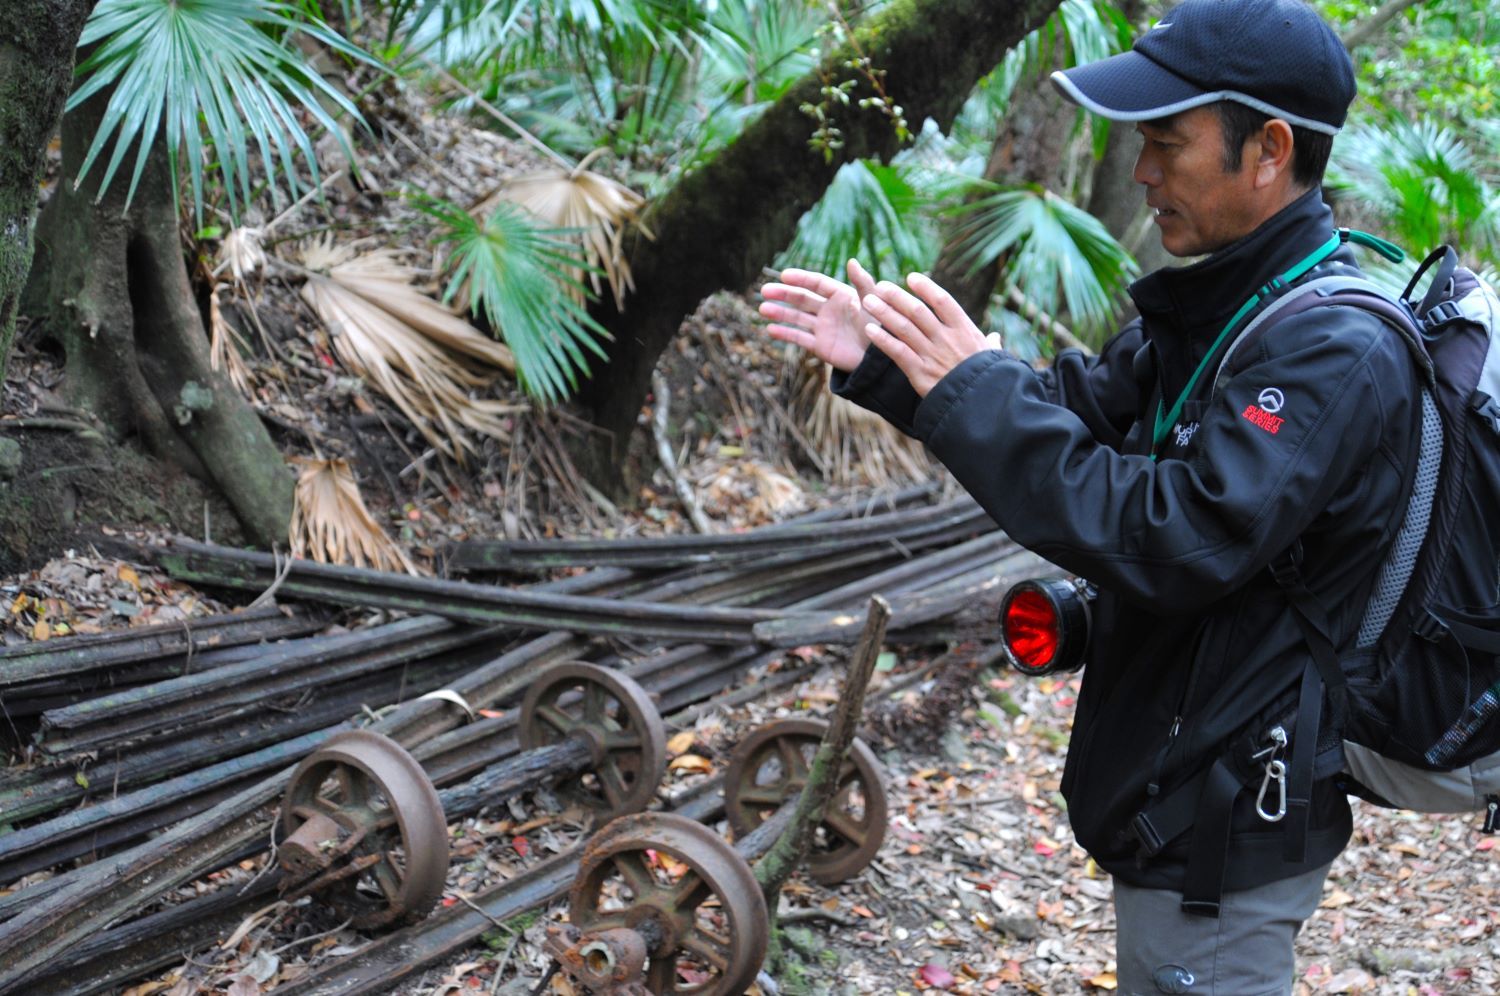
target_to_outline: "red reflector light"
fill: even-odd
[[[1061,639],[1058,614],[1051,601],[1037,589],[1024,589],[1017,592],[1007,603],[1002,624],[1006,644],[1017,665],[1027,670],[1045,671],[1055,658]]]
[[[1093,588],[1085,582],[1076,582],[1058,578],[1040,578],[1022,581],[1011,588],[1001,606],[1000,620],[1003,643],[1010,663],[1017,671],[1034,676],[1064,671],[1075,671],[1082,667],[1089,639],[1090,619],[1089,603],[1094,596]]]

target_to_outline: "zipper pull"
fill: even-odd
[[[1486,799],[1486,813],[1483,824],[1483,832],[1487,834],[1494,834],[1500,821],[1500,796],[1488,795]]]

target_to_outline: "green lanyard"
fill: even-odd
[[[1228,336],[1258,304],[1301,277],[1332,254],[1344,241],[1352,241],[1370,247],[1394,262],[1399,262],[1406,256],[1400,248],[1382,239],[1364,232],[1342,228],[1335,231],[1327,242],[1282,274],[1273,278],[1242,304],[1216,338],[1169,411],[1164,413],[1163,400],[1159,400],[1155,418],[1151,451],[1152,461],[1157,458],[1157,450],[1170,429],[1177,421],[1186,400],[1190,396],[1201,376]]]

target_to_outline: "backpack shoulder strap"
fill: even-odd
[[[1236,351],[1257,341],[1278,322],[1318,307],[1339,305],[1356,307],[1375,315],[1400,334],[1412,357],[1425,384],[1430,387],[1436,382],[1433,363],[1423,343],[1420,327],[1409,305],[1366,278],[1345,273],[1316,277],[1295,285],[1282,295],[1272,300],[1236,337],[1225,351],[1216,370],[1212,390],[1216,392],[1219,381]]]

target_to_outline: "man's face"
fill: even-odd
[[[1143,145],[1135,166],[1134,179],[1146,186],[1146,204],[1155,211],[1154,223],[1160,228],[1164,250],[1175,256],[1197,256],[1217,251],[1253,230],[1262,219],[1253,181],[1259,142],[1253,136],[1246,144],[1238,171],[1225,171],[1222,126],[1217,112],[1200,106],[1161,121],[1139,123],[1137,130],[1143,137]]]

